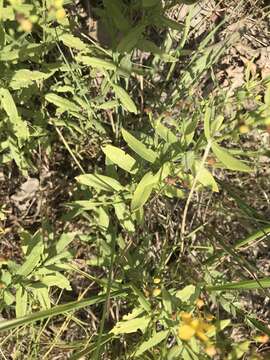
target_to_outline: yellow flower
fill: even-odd
[[[181,314],[180,312],[180,317],[183,323],[179,326],[178,331],[178,335],[180,339],[186,341],[190,340],[193,336],[195,336],[205,343],[209,342],[209,337],[205,334],[210,330],[214,328],[214,327],[215,326],[208,323],[204,320],[205,319],[192,317],[192,314],[186,312],[182,312]]]
[[[153,284],[158,284],[162,281],[161,280],[160,278],[154,278],[153,282],[155,283]]]
[[[192,320],[192,314],[190,313],[184,312],[180,312],[180,316],[181,320],[187,324]]]
[[[152,293],[154,297],[156,297],[160,295],[161,293],[161,289],[160,288],[156,288],[152,291],[154,292]]]
[[[33,26],[32,22],[28,19],[22,19],[20,22],[21,29],[26,32],[31,32]]]
[[[217,352],[216,348],[212,345],[208,345],[205,349],[206,354],[210,357],[212,357],[216,355],[217,353]]]
[[[249,132],[250,130],[250,128],[246,125],[242,125],[239,127],[239,131],[241,134],[245,134]]]
[[[178,329],[178,335],[181,340],[187,341],[191,339],[195,334],[195,331],[193,327],[187,324],[183,324],[185,325],[181,325]]]
[[[56,19],[59,21],[63,20],[65,18],[66,14],[65,10],[62,8],[61,8],[57,10],[55,14]]]

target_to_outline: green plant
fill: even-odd
[[[258,331],[270,336],[269,330],[251,309],[245,306],[242,296],[253,290],[260,296],[268,296],[269,279],[242,251],[267,237],[269,230],[269,221],[246,197],[245,185],[260,171],[261,157],[270,155],[264,143],[253,144],[252,132],[259,138],[269,130],[269,79],[261,79],[250,70],[251,62],[246,65],[243,84],[234,90],[222,87],[216,73],[222,58],[241,37],[239,32],[222,34],[222,40],[217,41],[220,31],[227,27],[227,15],[196,38],[193,22],[199,11],[195,1],[126,0],[105,0],[90,9],[98,20],[97,32],[104,31],[108,38],[105,45],[97,35],[97,41],[85,34],[79,12],[70,1],[14,1],[0,1],[0,64],[3,75],[0,80],[0,163],[6,173],[19,169],[20,175],[14,189],[24,176],[40,176],[41,188],[56,188],[52,202],[49,189],[41,202],[40,219],[26,224],[27,231],[20,232],[22,254],[15,259],[1,258],[0,286],[1,310],[11,318],[15,309],[16,319],[6,319],[0,323],[0,331],[12,331],[2,342],[14,341],[20,327],[37,339],[27,352],[16,342],[19,356],[33,358],[41,356],[35,346],[43,346],[41,339],[49,323],[61,322],[60,328],[52,326],[52,335],[43,349],[45,358],[64,343],[72,351],[71,359],[89,356],[94,359],[206,359],[210,357],[237,359],[254,353],[253,344],[250,340],[238,342],[232,337],[233,329],[243,325],[255,340]],[[18,232],[9,216],[13,212],[20,218],[14,204],[5,204],[0,208],[1,234],[5,236],[5,224],[11,224],[13,231]],[[236,230],[228,240],[228,229],[233,221],[249,230],[235,241]],[[184,19],[180,22],[173,18],[176,4],[188,4]],[[81,330],[72,337],[62,335],[74,327]],[[67,294],[70,290],[77,300],[71,302]],[[57,207],[57,214],[51,214],[47,207]],[[48,232],[45,223],[50,220],[53,230]],[[78,252],[68,250],[71,243]],[[79,284],[82,278],[88,286]],[[74,279],[76,291],[70,285]]]

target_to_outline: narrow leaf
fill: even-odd
[[[270,287],[270,276],[265,278],[254,280],[245,280],[237,282],[226,283],[221,285],[207,286],[207,290],[212,291],[234,290],[249,290],[266,288]]]
[[[122,134],[124,139],[127,143],[130,148],[134,151],[141,157],[145,160],[151,163],[153,163],[155,162],[157,157],[155,152],[150,149],[149,149],[140,141],[136,139],[136,138],[123,128],[122,129]]]
[[[235,158],[227,151],[218,145],[213,143],[212,148],[212,149],[214,153],[220,162],[224,164],[228,169],[236,171],[240,171],[249,172],[253,170],[241,161]]]
[[[126,90],[125,90],[121,87],[117,85],[113,85],[113,89],[115,93],[115,94],[120,101],[121,103],[127,111],[137,114],[137,109],[135,104],[129,95]]]
[[[155,178],[151,172],[147,172],[149,173],[146,173],[137,186],[132,198],[131,205],[131,210],[134,211],[138,210],[138,209],[144,205],[150,196],[154,186],[155,186],[156,182]]]
[[[48,93],[50,94],[45,95],[45,99],[49,102],[60,108],[65,111],[81,112],[80,111],[80,107],[73,102],[67,99],[53,93]]]
[[[123,190],[123,186],[116,180],[110,177],[102,175],[95,173],[97,174],[85,174],[77,176],[76,179],[80,184],[86,185],[94,188],[98,190],[102,190],[110,192],[119,191]]]
[[[122,150],[114,146],[110,145],[106,145],[106,146],[102,148],[102,149],[104,153],[107,157],[109,159],[115,164],[117,165],[124,170],[128,172],[133,174],[136,173],[137,169],[135,168],[136,162],[136,160]]]
[[[163,341],[164,340],[165,340],[169,333],[168,329],[164,331],[161,331],[156,333],[148,340],[144,342],[140,345],[138,349],[135,353],[135,357],[137,357],[141,355],[146,351],[157,345]]]
[[[106,293],[101,295],[97,295],[90,298],[75,301],[60,305],[54,307],[50,309],[32,313],[32,314],[14,319],[10,320],[0,321],[0,331],[6,331],[24,325],[45,319],[54,316],[65,313],[70,311],[74,311],[89,306],[103,302],[106,300]],[[120,291],[111,292],[110,296],[112,299],[120,297],[126,295],[126,290],[118,290]]]

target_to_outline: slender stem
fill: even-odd
[[[93,360],[99,360],[100,358],[100,353],[102,336],[104,328],[106,316],[110,298],[111,287],[113,274],[114,259],[115,253],[115,247],[116,235],[114,232],[112,239],[112,246],[111,253],[110,266],[109,271],[107,288],[106,295],[106,299],[104,304],[102,316],[99,331],[98,337],[96,350],[94,354]]]
[[[70,154],[81,171],[82,173],[86,173],[85,172],[83,168],[79,162],[71,149],[63,136],[61,132],[57,126],[55,126],[55,128],[59,136],[67,149]]]
[[[187,214],[192,197],[196,187],[199,176],[200,173],[207,159],[212,144],[211,141],[209,141],[205,149],[205,151],[200,165],[193,182],[189,195],[186,202],[183,214],[183,216],[181,224],[180,236],[182,241],[181,248],[181,253],[183,253],[184,249],[184,238],[185,234],[186,222]]]

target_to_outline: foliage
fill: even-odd
[[[251,279],[245,277],[229,278],[217,266],[226,255],[249,274],[254,274],[254,268],[238,251],[269,233],[269,223],[254,215],[254,233],[229,246],[215,233],[213,246],[206,221],[195,229],[188,226],[190,210],[194,194],[217,197],[226,190],[245,213],[255,214],[234,191],[233,186],[223,181],[226,174],[251,177],[258,166],[258,156],[268,154],[262,146],[254,151],[245,151],[242,145],[252,131],[262,135],[269,128],[270,110],[270,82],[253,76],[247,67],[245,83],[233,92],[227,91],[218,86],[199,97],[198,91],[223,55],[236,39],[238,34],[228,34],[223,41],[216,43],[214,39],[220,25],[214,26],[193,52],[185,47],[191,39],[191,20],[195,15],[195,1],[125,0],[105,0],[93,10],[110,38],[104,46],[83,34],[79,26],[79,18],[71,1],[48,0],[38,1],[9,0],[0,2],[0,63],[2,74],[0,81],[0,163],[7,167],[15,163],[23,177],[39,173],[38,151],[52,159],[58,146],[64,151],[72,165],[73,192],[60,221],[84,225],[87,229],[44,234],[44,220],[37,231],[22,230],[20,234],[22,257],[18,259],[1,258],[1,308],[17,320],[5,320],[0,325],[0,330],[8,330],[91,305],[96,310],[99,320],[95,335],[89,340],[88,335],[71,356],[75,359],[88,354],[92,359],[106,358],[177,359],[206,359],[215,355],[235,360],[250,352],[251,341],[236,343],[230,337],[236,318],[251,328],[269,335],[269,329],[242,305],[235,293],[249,290],[266,291],[270,284],[269,279],[260,273]],[[182,215],[178,218],[173,242],[168,241],[166,231],[159,222],[150,232],[151,212],[160,198],[170,207],[180,203]],[[64,298],[73,289],[70,279],[78,274],[95,282],[96,288],[90,299],[68,303]],[[205,252],[201,252],[196,276],[183,260],[192,256],[192,247],[198,230],[205,238]],[[82,266],[72,260],[76,255],[71,250],[71,243],[91,246],[91,255],[86,254]],[[168,15],[173,6],[185,3],[189,5],[184,24],[174,20]],[[106,323],[108,309],[114,298],[122,305],[117,321]],[[161,236],[157,257],[153,256],[154,234]],[[87,145],[91,140],[93,154],[90,166]],[[0,222],[7,218],[5,207],[0,206]],[[67,305],[57,305],[60,297]],[[78,324],[83,327],[83,322],[74,316]],[[214,317],[210,313],[210,307],[217,313]],[[103,311],[96,306],[104,302]],[[252,111],[246,104],[253,101]],[[166,217],[160,208],[160,219]],[[116,343],[122,350],[114,350]]]

